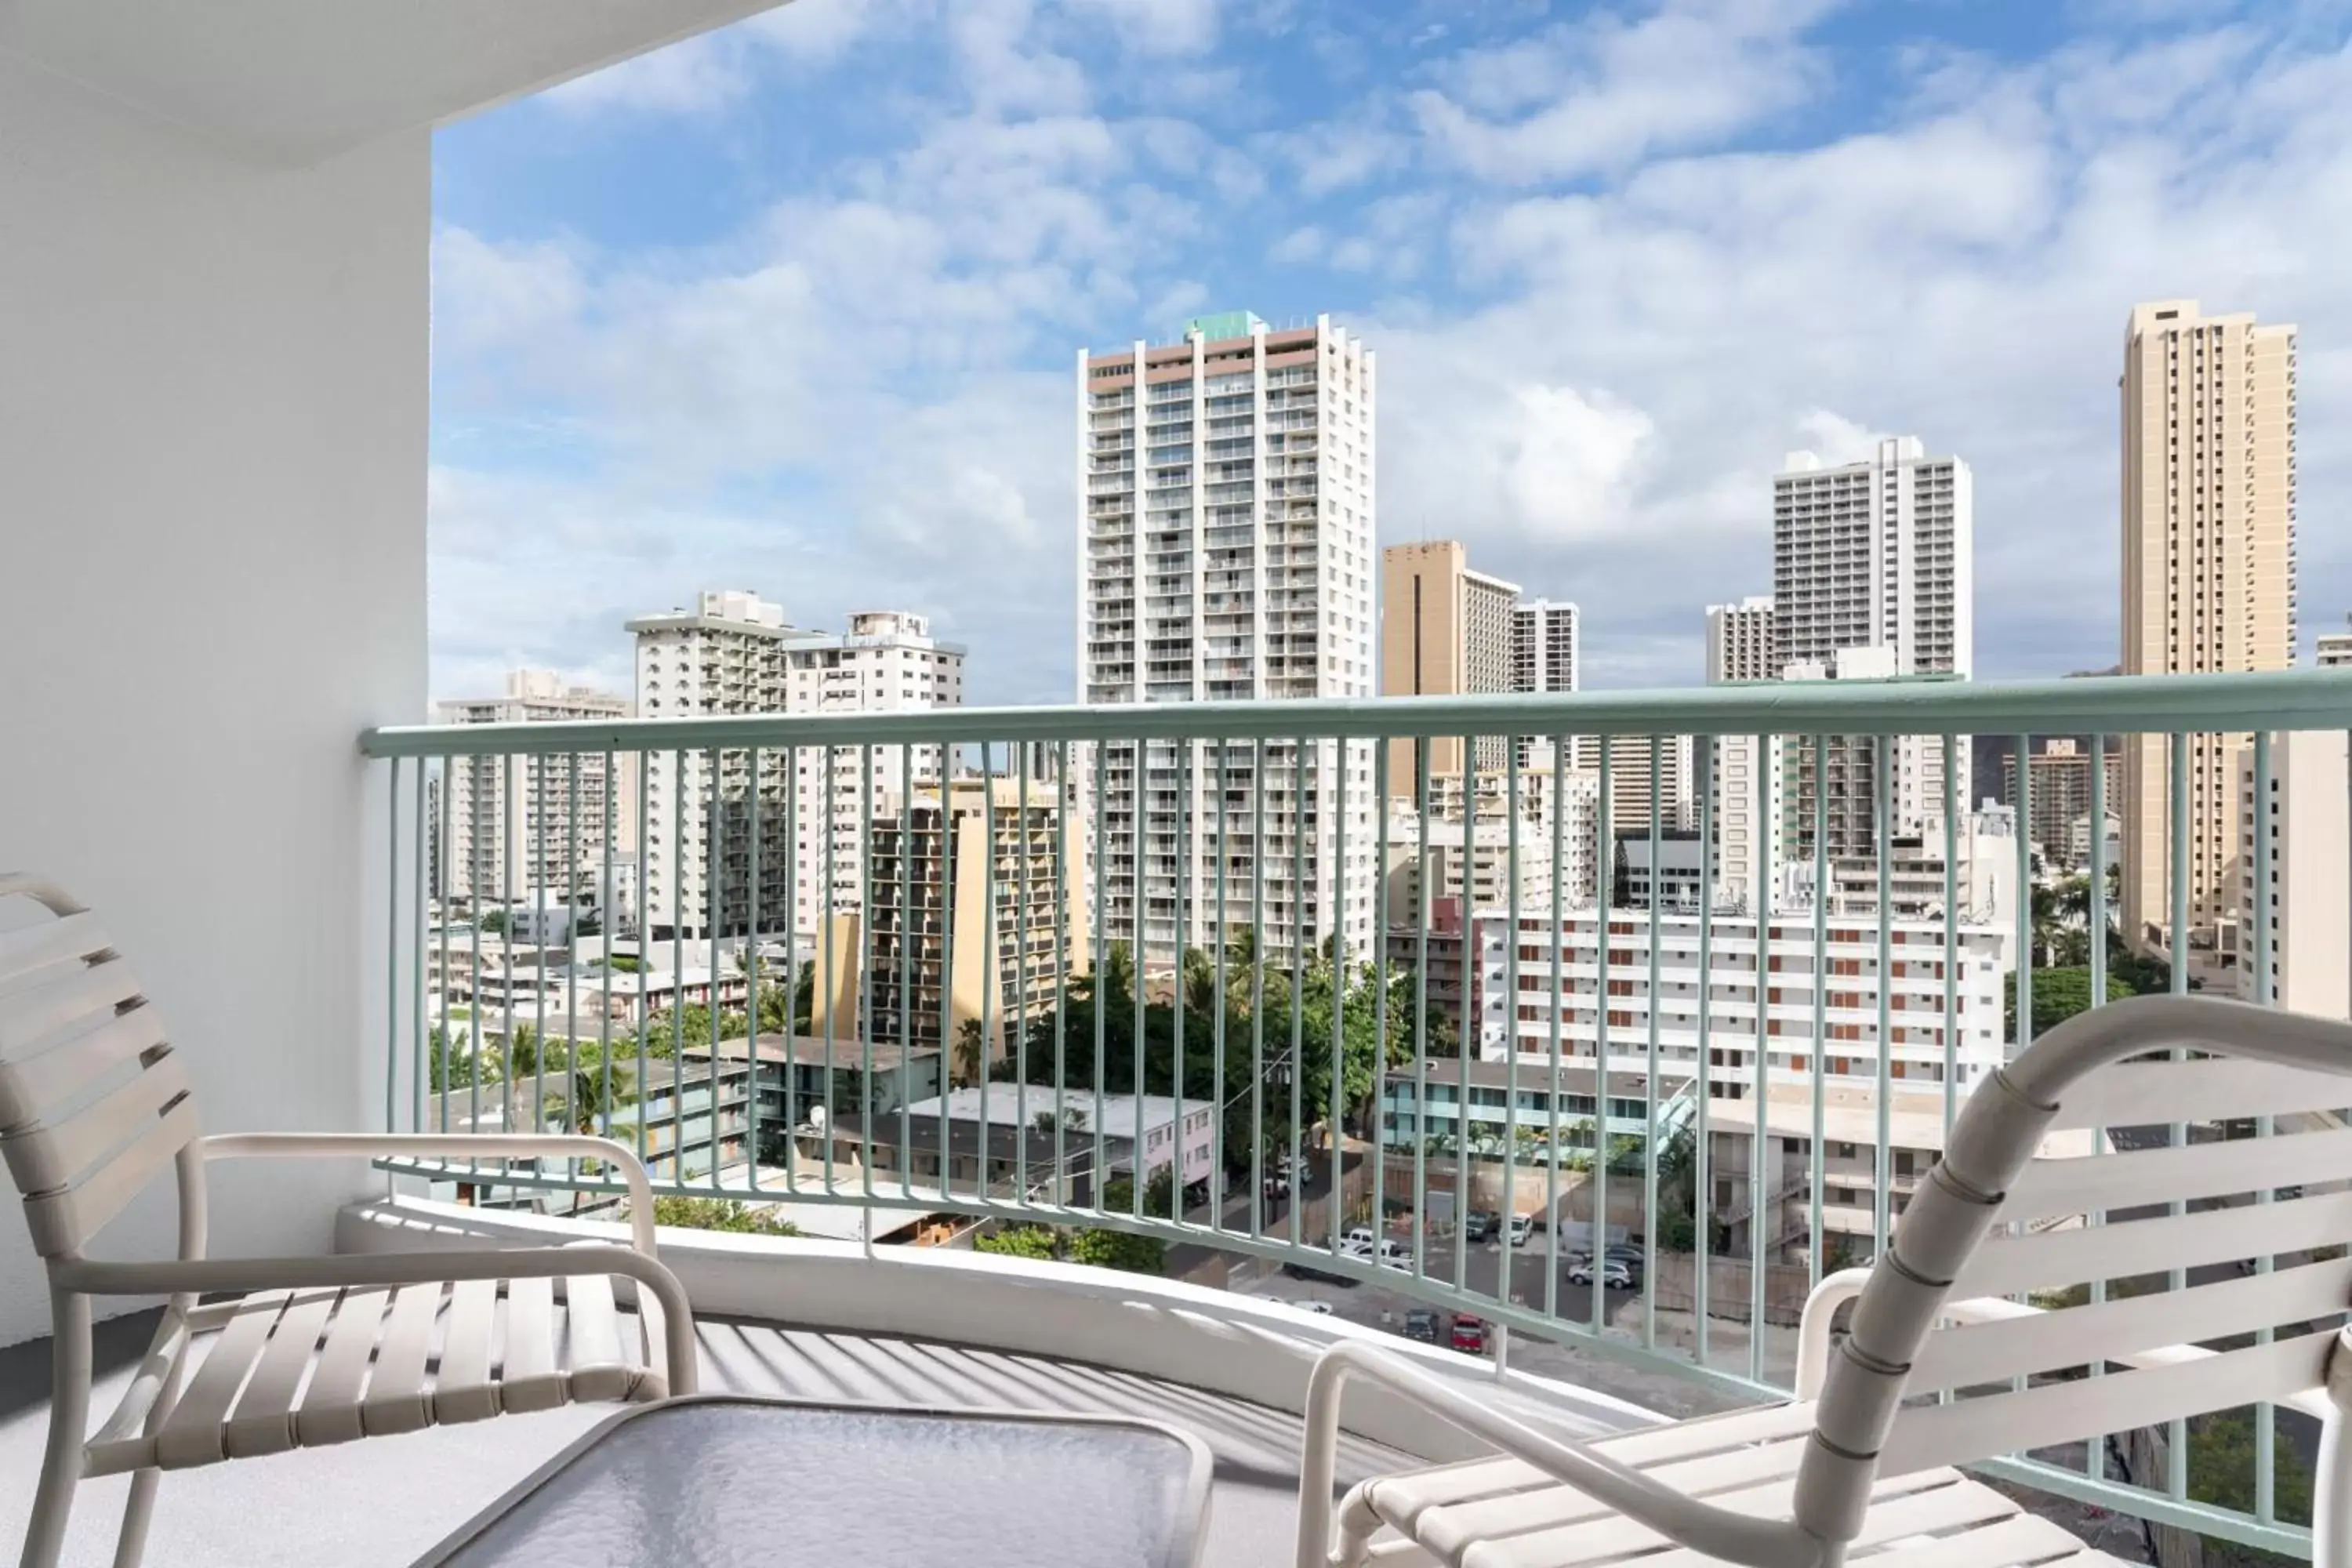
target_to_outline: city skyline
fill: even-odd
[[[611,689],[625,658],[605,629],[621,616],[715,583],[756,584],[803,624],[838,624],[883,582],[975,651],[974,705],[1062,700],[1074,676],[1068,625],[1066,359],[1071,344],[1171,339],[1198,310],[1246,302],[1278,325],[1326,311],[1382,351],[1382,543],[1459,535],[1485,571],[1582,605],[1589,688],[1696,682],[1699,609],[1766,585],[1762,486],[1792,448],[1852,458],[1873,434],[1913,432],[1969,458],[1979,480],[1979,679],[2058,674],[2116,660],[2115,322],[2137,302],[2181,295],[2302,326],[2305,427],[2334,427],[2352,310],[2328,212],[2307,199],[2352,171],[2352,135],[2328,110],[2352,69],[2335,38],[2280,16],[2067,8],[2001,21],[1958,10],[1756,8],[1705,31],[1709,70],[1687,69],[1688,7],[1569,21],[1403,5],[1367,16],[1191,4],[1194,27],[1154,26],[1157,6],[970,6],[946,26],[913,0],[849,9],[803,0],[768,18],[445,131],[437,146],[433,577],[436,692],[491,689],[504,668],[530,663]],[[2352,602],[2352,546],[2313,530],[2302,559],[2307,626]],[[2300,474],[2311,516],[2332,515],[2352,473],[2315,439]],[[908,436],[893,463],[854,462],[877,428]]]

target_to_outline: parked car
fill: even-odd
[[[1453,1321],[1451,1335],[1452,1349],[1475,1354],[1485,1354],[1487,1349],[1487,1329],[1482,1321],[1468,1315],[1456,1315]]]
[[[1402,1331],[1405,1337],[1423,1342],[1433,1344],[1438,1343],[1440,1324],[1438,1312],[1426,1309],[1412,1309],[1406,1311]]]
[[[1489,1210],[1476,1210],[1470,1213],[1465,1220],[1464,1228],[1465,1237],[1471,1242],[1482,1242],[1495,1237],[1500,1229],[1501,1216],[1496,1212]]]
[[[1370,1258],[1380,1245],[1380,1239],[1370,1227],[1359,1226],[1349,1231],[1340,1242],[1339,1250],[1341,1256],[1358,1258]]]
[[[1601,1282],[1608,1289],[1631,1289],[1634,1285],[1633,1270],[1622,1260],[1605,1258],[1600,1265]],[[1572,1285],[1591,1286],[1594,1278],[1594,1265],[1589,1258],[1570,1266],[1568,1278]]]
[[[1307,1300],[1296,1303],[1302,1310],[1319,1315],[1331,1315],[1334,1310],[1328,1302],[1320,1300]]]
[[[1414,1266],[1413,1251],[1409,1246],[1389,1239],[1381,1239],[1377,1247],[1377,1261],[1382,1267],[1410,1273]]]
[[[1508,1240],[1510,1247],[1518,1247],[1526,1246],[1531,1237],[1533,1226],[1533,1217],[1531,1214],[1520,1213],[1512,1215],[1509,1222]]]

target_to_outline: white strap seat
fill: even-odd
[[[168,1359],[194,1331],[202,1335],[186,1352],[194,1372],[182,1396],[156,1429],[148,1430],[156,1382],[139,1377],[114,1415],[87,1445],[87,1475],[186,1468],[585,1402],[652,1401],[670,1392],[659,1312],[619,1311],[607,1276],[414,1283],[399,1287],[268,1290],[165,1318],[150,1355]]]
[[[1696,1568],[1721,1561],[1684,1548],[1521,1459],[1492,1458],[1367,1481],[1350,1500],[1402,1537],[1390,1550],[1410,1544],[1449,1568],[1563,1568],[1605,1563],[1634,1568]],[[2046,1563],[2084,1568],[2113,1562],[2053,1523],[2029,1516],[2011,1499],[1947,1468],[1886,1479],[1874,1489],[1864,1535],[1853,1543],[1850,1560],[1896,1568],[2038,1568]],[[1814,1425],[1814,1405],[1801,1401],[1638,1431],[1590,1443],[1590,1447],[1718,1508],[1763,1518],[1788,1519],[1798,1465]],[[1375,1541],[1374,1559],[1388,1555]]]

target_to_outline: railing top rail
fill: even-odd
[[[361,752],[373,758],[952,742],[1355,739],[1433,735],[1994,734],[2060,734],[2352,728],[2352,669],[2307,668],[2263,673],[2098,678],[2001,683],[1929,679],[1767,682],[1653,690],[1406,698],[912,710],[894,712],[781,713],[734,717],[382,727],[362,732]]]

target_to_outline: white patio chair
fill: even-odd
[[[56,887],[27,876],[0,874],[0,909],[47,908],[31,924],[0,931],[0,1143],[48,1277],[54,1323],[53,1390],[47,1450],[21,1561],[44,1568],[58,1559],[76,1486],[82,1478],[135,1471],[117,1545],[118,1568],[141,1560],[160,1471],[590,1401],[646,1401],[695,1392],[696,1360],[689,1306],[677,1279],[656,1258],[648,1178],[632,1150],[611,1140],[570,1135],[201,1134],[187,1073],[159,1013],[89,911]],[[206,1259],[206,1164],[216,1158],[388,1155],[588,1157],[621,1169],[631,1187],[632,1246],[586,1245],[490,1251]],[[93,1298],[168,1296],[162,1323],[119,1408],[95,1433],[89,1432]],[[169,1165],[177,1173],[179,1247],[175,1259],[117,1263],[85,1258],[84,1245]],[[617,1310],[614,1280],[634,1284],[636,1315]],[[199,1305],[199,1296],[223,1291],[237,1298]]]
[[[2314,1532],[2317,1563],[2352,1568],[2343,1406],[2352,1403],[2352,1358],[2340,1352],[2351,1294],[2352,1131],[2332,1112],[2352,1102],[2352,1026],[2217,1000],[2147,996],[2078,1015],[2036,1042],[1975,1091],[1876,1266],[1823,1280],[1803,1317],[1794,1402],[1572,1444],[1537,1432],[1380,1349],[1351,1342],[1325,1352],[1310,1381],[1297,1553],[1299,1568],[1428,1558],[1464,1568],[1559,1568],[1597,1562],[1652,1568],[1721,1562],[1759,1568],[1833,1568],[1852,1559],[1888,1568],[1974,1568],[2112,1561],[1950,1468],[2271,1400],[2320,1417]],[[1333,1505],[1333,1458],[1342,1385],[1356,1375],[1391,1387],[1500,1450],[1500,1456],[1365,1481]],[[2275,1136],[2034,1159],[2048,1131],[2224,1121],[2266,1115],[2281,1118]],[[2208,1274],[2185,1289],[2089,1302],[2087,1286],[2177,1268]],[[1856,1295],[1849,1334],[1830,1347],[1831,1313]],[[2054,1289],[2048,1310],[2000,1298]],[[2273,1272],[2210,1268],[2269,1256]],[[2177,1046],[2205,1056],[2149,1057]],[[2067,1223],[2105,1210],[2105,1225]]]

